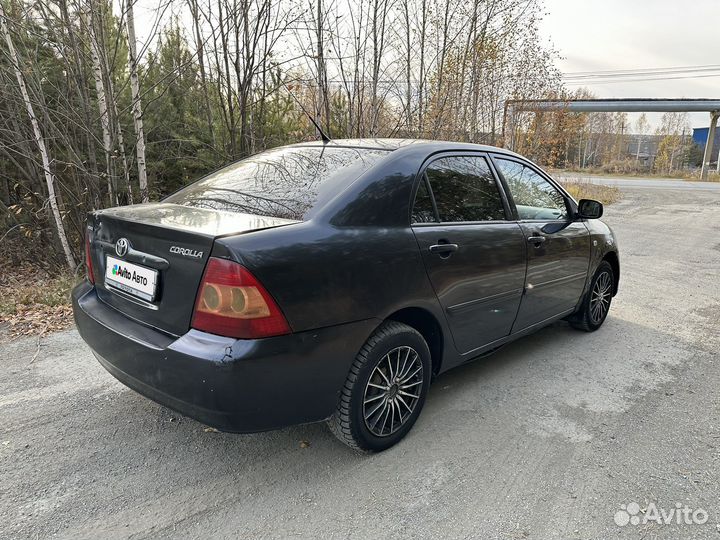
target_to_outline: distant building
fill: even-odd
[[[708,138],[709,127],[703,128],[693,128],[693,142],[698,145],[704,150]],[[713,161],[717,161],[720,148],[720,129],[716,129],[713,146],[713,149],[710,160]]]
[[[630,158],[637,158],[645,167],[651,167],[658,152],[659,145],[663,137],[658,135],[650,134],[638,135],[640,134],[625,134],[626,150],[626,155]]]

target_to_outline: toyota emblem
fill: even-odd
[[[116,243],[115,247],[115,251],[118,256],[123,257],[127,254],[129,247],[129,241],[125,238],[120,238]]]

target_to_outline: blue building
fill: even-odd
[[[709,126],[704,128],[693,128],[693,142],[698,145],[704,150],[708,138]],[[718,154],[720,150],[720,129],[716,129],[714,140],[713,149],[710,160],[713,161],[718,161]]]

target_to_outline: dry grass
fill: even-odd
[[[57,276],[53,276],[28,266],[13,268],[7,267],[0,268],[0,326],[6,326],[10,338],[29,335],[40,335],[72,326],[73,319],[70,301],[70,291],[77,282],[77,278],[62,268]]]
[[[618,188],[611,186],[596,184],[588,180],[574,180],[570,181],[564,180],[560,180],[563,186],[576,200],[585,199],[594,199],[606,205],[614,203],[620,200],[622,196],[621,192]]]
[[[702,181],[699,169],[689,170],[682,169],[676,170],[671,173],[657,172],[643,168],[635,170],[624,170],[620,169],[616,170],[601,167],[578,169],[580,168],[572,168],[559,169],[549,168],[548,171],[552,174],[578,174],[588,176],[620,176],[626,178],[643,178],[666,179],[679,179],[693,181]],[[708,174],[707,182],[720,182],[720,174],[713,169]]]

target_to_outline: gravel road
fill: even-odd
[[[570,181],[588,181],[594,183],[618,187],[622,189],[627,188],[634,190],[637,189],[649,189],[654,191],[663,190],[683,190],[720,191],[720,182],[694,181],[682,179],[664,178],[651,178],[619,176],[605,176],[585,175],[581,173],[565,172],[555,175],[556,179]]]
[[[205,431],[203,426],[142,398],[118,383],[99,366],[73,329],[43,338],[38,358],[30,364],[37,345],[35,338],[0,343],[0,538],[425,538],[534,539],[667,538],[720,538],[720,418],[718,397],[720,326],[720,190],[623,188],[624,200],[606,209],[606,221],[616,230],[621,250],[621,291],[602,330],[586,335],[560,323],[437,378],[419,421],[404,442],[380,455],[360,456],[338,443],[322,425],[309,425],[268,433],[239,436]],[[705,524],[649,523],[617,525],[613,517],[630,518],[621,505],[642,516],[655,508],[668,512],[678,505],[705,511]]]

